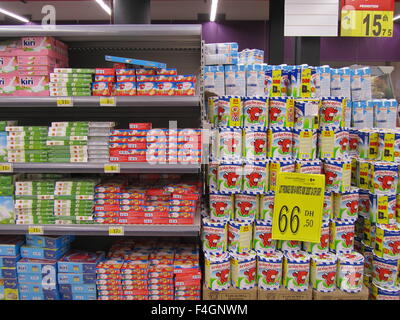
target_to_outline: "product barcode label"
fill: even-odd
[[[41,226],[29,226],[28,229],[28,234],[35,235],[42,235],[44,234],[43,227]]]
[[[0,165],[0,172],[4,173],[7,172],[13,172],[13,169],[12,164],[6,163],[8,164],[3,163],[1,164]]]
[[[107,173],[120,173],[120,168],[119,164],[104,164],[104,172]]]
[[[109,235],[112,236],[123,236],[124,234],[124,227],[121,226],[117,227],[111,227],[110,225],[109,230]]]
[[[100,97],[100,106],[116,106],[116,101],[115,97]]]
[[[63,98],[58,98],[57,101],[57,106],[60,107],[73,107],[73,101],[71,97],[67,97]]]

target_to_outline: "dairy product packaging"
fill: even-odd
[[[269,124],[270,128],[277,127],[293,128],[294,124],[294,99],[286,97],[271,97],[269,100]]]
[[[291,291],[301,292],[308,290],[309,285],[310,267],[310,255],[302,251],[297,252],[288,252],[284,253],[283,272],[283,284],[285,288]]]
[[[329,249],[329,235],[330,237],[329,221],[323,221],[321,228],[321,232],[320,241],[319,243],[303,242],[303,250],[310,254],[324,254],[328,253]]]
[[[233,95],[246,96],[246,65],[228,65],[224,66],[225,78],[225,91],[227,95]]]
[[[238,43],[233,42],[229,43],[215,43],[205,44],[204,48],[205,50],[205,65],[237,65],[239,61],[238,47]]]
[[[231,220],[228,224],[228,250],[231,252],[236,252],[240,253],[249,252],[252,248],[253,225],[252,221],[248,220]]]
[[[267,64],[247,64],[247,66],[245,62],[246,82],[246,96],[264,96],[265,88],[265,73],[267,69]]]
[[[354,243],[355,229],[354,220],[346,220],[330,219],[330,229],[329,248],[331,252],[338,253],[348,253],[354,250]]]
[[[278,251],[273,251],[269,252],[257,251],[257,284],[259,289],[264,290],[276,290],[280,288],[282,283],[282,274],[283,258],[283,254]]]
[[[211,193],[209,196],[210,206],[209,204],[210,210],[210,218],[215,221],[227,221],[234,217],[234,195],[229,195],[217,193]]]
[[[252,250],[248,252],[239,253],[235,252],[230,253],[231,259],[231,279],[232,287],[239,289],[246,290],[254,288],[257,284],[257,267],[256,252]]]
[[[231,96],[222,96],[218,97],[214,103],[214,111],[213,113],[215,118],[214,123],[215,126],[224,127],[241,127],[243,123],[243,102],[241,97],[236,95]]]
[[[204,69],[204,78],[203,78],[205,90],[208,91],[215,93],[217,96],[221,96],[225,95],[225,71],[223,66],[205,66]]]
[[[231,284],[231,279],[230,256],[227,252],[219,254],[211,254],[207,252],[205,254],[205,275],[204,273],[205,284],[208,289],[215,291],[221,291],[225,290],[229,288]]]
[[[326,191],[341,192],[349,191],[351,183],[351,159],[345,159],[339,160],[331,160],[327,159],[323,161],[324,163],[324,171],[326,182]]]
[[[221,222],[217,221],[213,221],[208,218],[203,218],[203,226],[202,233],[203,249],[205,252],[216,253],[222,253],[226,251],[227,245],[227,223],[222,221]]]
[[[319,292],[331,292],[336,290],[336,278],[337,258],[335,254],[329,253],[325,253],[323,254],[314,254],[311,256],[310,271],[310,284],[313,289]]]
[[[348,253],[338,254],[337,271],[336,284],[339,289],[345,292],[352,293],[356,293],[362,291],[363,279],[364,257],[359,253],[353,251]]]
[[[268,127],[269,111],[269,105],[268,98],[260,96],[253,96],[249,95],[243,98],[242,97],[243,103],[243,126],[246,128],[257,127],[255,128],[262,127]]]
[[[293,140],[294,136],[293,129],[284,127],[272,127],[267,130],[267,136],[268,140],[267,147],[267,156],[271,158],[291,158],[293,151]]]
[[[261,220],[255,220],[253,230],[253,249],[264,253],[269,252],[275,251],[276,247],[276,240],[272,240],[272,225],[271,221]]]
[[[354,220],[354,221],[358,218],[359,204],[359,188],[351,187],[349,191],[340,193],[333,193],[333,198],[334,218],[341,220]]]
[[[299,130],[304,129],[318,129],[319,122],[319,118],[320,100],[314,99],[296,99],[294,107],[294,128]]]
[[[256,65],[264,62],[264,52],[263,50],[255,49],[245,49],[239,52],[239,64],[252,65]]]

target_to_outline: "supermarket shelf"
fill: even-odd
[[[134,96],[130,97],[124,96],[115,97],[116,107],[182,107],[199,106],[200,100],[199,96]],[[0,102],[0,108],[31,107],[57,107],[57,99],[61,99],[64,97],[1,97]],[[99,96],[90,96],[86,97],[72,97],[74,107],[100,107],[100,98]],[[101,107],[102,108],[114,108],[112,107]]]
[[[201,30],[201,25],[181,24],[183,25],[168,25],[160,24],[158,25],[59,25],[53,26],[31,25],[0,26],[0,37],[19,37],[42,36],[52,36],[57,37],[63,41],[85,41],[89,42],[96,41],[144,41],[148,42],[167,41],[192,41],[197,42],[200,48]]]
[[[159,237],[166,236],[176,236],[195,237],[199,236],[200,226],[198,217],[193,225],[104,225],[100,224],[84,225],[34,225],[43,227],[43,235],[64,235],[66,234],[86,236],[109,236],[109,228],[116,226],[120,227],[123,226],[124,230],[124,236],[155,236]],[[0,234],[29,234],[29,225],[9,225],[5,224],[0,226]]]
[[[104,173],[104,163],[36,163],[30,162],[28,163],[12,163],[13,172],[16,173]],[[200,172],[201,166],[200,164],[161,164],[139,163],[119,163],[121,173],[196,173]]]

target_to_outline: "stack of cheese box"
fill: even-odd
[[[95,187],[94,202],[94,222],[99,223],[112,224],[119,223],[120,211],[120,203],[121,199],[120,196],[122,191],[123,183],[118,180],[113,180],[99,184]]]
[[[42,224],[55,224],[55,218],[53,213],[54,203],[54,199],[55,183],[53,179],[44,179],[40,180],[21,180],[15,182],[15,224],[33,224],[37,223]]]
[[[122,286],[122,282],[121,269],[124,263],[123,259],[110,258],[106,260],[99,263],[96,268],[96,280],[98,291],[98,300],[123,300]]]
[[[49,162],[104,162],[108,161],[108,148],[107,141],[110,134],[110,130],[115,126],[115,122],[80,122],[53,122],[48,130],[48,134],[49,138],[47,144],[49,147]]]
[[[0,268],[1,272],[0,279],[0,300],[19,300],[18,287],[17,268],[17,264],[21,257],[20,254],[20,249],[24,242],[23,238],[19,236],[0,236]]]
[[[6,162],[8,161],[7,152],[7,134],[6,127],[11,126],[16,126],[18,122],[16,121],[0,121],[0,162]]]
[[[94,81],[92,84],[92,92],[93,96],[109,96],[113,95],[116,78],[115,75],[115,69],[113,68],[96,68],[95,72]]]
[[[54,193],[54,208],[55,224],[84,224],[93,223],[94,188],[97,182],[95,179],[72,179],[68,180],[56,181]]]
[[[2,209],[0,217],[0,224],[15,224],[14,205],[14,176],[10,174],[5,174],[0,176],[0,205]]]
[[[48,162],[48,155],[46,142],[48,134],[48,128],[45,126],[7,126],[6,128],[7,134],[7,158],[8,162]]]
[[[26,245],[21,246],[21,255],[22,259],[17,263],[18,273],[20,300],[60,300],[57,272],[57,260],[69,251],[71,242],[74,240],[74,236],[63,236],[55,237],[26,235]]]
[[[58,269],[59,289],[62,300],[97,300],[96,279],[96,267],[101,261],[105,259],[105,253],[100,251],[95,253],[75,250],[72,250],[58,261]]]
[[[176,249],[175,253],[174,264],[174,276],[175,283],[174,285],[175,289],[174,294],[175,300],[201,300],[201,274],[199,258],[199,249],[197,245],[193,246],[187,245],[185,246],[183,245]]]
[[[130,68],[132,69],[128,69],[124,68],[125,69],[116,69],[116,81],[114,91],[114,95],[119,96],[129,96],[136,95],[137,93],[136,73],[136,69]]]
[[[78,68],[55,68],[53,73],[50,73],[50,96],[91,96],[91,88],[93,77],[94,72],[95,74],[95,69],[87,68],[80,69]]]

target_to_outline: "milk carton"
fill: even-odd
[[[331,83],[330,81],[331,87],[331,96],[334,97],[340,97],[341,95],[341,83],[339,69],[336,69],[332,68],[331,71]]]
[[[224,67],[225,69],[225,90],[227,95],[236,95],[245,96],[246,94],[246,88],[245,65],[229,65]]]
[[[218,95],[219,96],[225,95],[225,71],[223,66],[205,66],[204,69],[204,82],[205,90],[208,91],[212,92]]]
[[[0,75],[0,95],[4,96],[13,95],[16,91],[18,83],[17,77],[16,76],[6,75]]]
[[[316,73],[319,75],[317,76],[318,80],[317,83],[319,86],[316,91],[317,93],[316,97],[327,97],[331,95],[331,68],[327,65],[323,65],[325,66],[316,67]]]
[[[384,100],[380,100],[376,99],[371,102],[373,106],[374,110],[374,127],[379,128],[388,128],[387,119],[388,113],[388,109],[389,105],[384,103]]]
[[[247,96],[264,95],[265,85],[265,73],[267,69],[267,65],[265,64],[251,64],[246,66],[246,94]]]
[[[372,99],[371,79],[371,71],[370,67],[366,67],[361,69],[361,95],[360,99],[363,100],[368,100]]]
[[[339,69],[340,81],[340,88],[341,94],[339,95],[350,99],[351,99],[351,92],[350,79],[351,69],[347,67],[345,67]]]
[[[397,120],[398,104],[396,100],[394,99],[388,99],[390,100],[386,100],[385,103],[388,107],[388,114],[387,118],[388,124],[388,128],[395,128],[396,126]]]
[[[351,72],[351,97],[353,101],[361,101],[361,77],[363,72],[362,69],[352,69]]]

